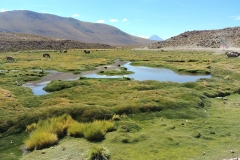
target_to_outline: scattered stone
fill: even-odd
[[[180,125],[184,126],[185,124],[182,122],[180,122]]]
[[[235,153],[235,151],[234,150],[230,150],[231,153]]]
[[[198,132],[195,132],[191,135],[195,138],[200,138],[201,136],[202,135]]]

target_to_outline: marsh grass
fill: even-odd
[[[102,70],[98,72],[97,73],[97,74],[102,75],[112,76],[117,75],[126,75],[135,73],[131,71],[127,71],[124,67],[120,67],[120,69],[118,70],[108,70],[106,71]]]

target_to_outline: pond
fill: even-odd
[[[131,71],[135,73],[130,75],[125,75],[125,77],[128,77],[132,79],[141,81],[146,80],[155,80],[159,81],[164,82],[168,81],[181,83],[190,82],[195,82],[199,79],[204,78],[211,78],[211,75],[207,75],[191,74],[180,74],[168,69],[162,68],[156,68],[140,66],[132,66],[131,67],[130,62],[129,62],[122,66],[126,68],[127,68],[128,71]],[[85,75],[85,77],[90,78],[121,78],[124,76],[113,76],[99,75],[95,73],[91,74]]]
[[[135,66],[129,65],[132,63],[130,62],[121,62],[121,67],[125,67],[129,71],[135,72],[132,74],[128,75],[124,75],[124,77],[127,77],[132,79],[141,81],[146,80],[154,80],[164,82],[168,81],[180,83],[191,82],[195,82],[199,79],[204,78],[211,78],[211,75],[186,74],[180,74],[168,69],[162,68],[156,68],[140,66]],[[113,76],[99,75],[96,73],[100,70],[107,70],[118,69],[118,66],[120,61],[116,60],[114,64],[106,66],[97,67],[97,70],[91,71],[87,71],[80,74],[76,74],[59,72],[53,71],[49,72],[49,74],[42,79],[38,81],[33,82],[29,82],[23,85],[23,86],[31,88],[33,92],[36,96],[37,95],[49,94],[42,89],[52,80],[75,80],[79,79],[79,77],[83,76],[87,78],[123,78],[123,76]]]

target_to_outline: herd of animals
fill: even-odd
[[[239,57],[240,55],[240,53],[238,52],[232,51],[228,51],[225,53],[227,57]],[[7,56],[6,58],[8,62],[15,62],[15,59],[11,56]],[[50,54],[48,53],[44,53],[43,56],[45,58],[50,58]],[[86,54],[90,54],[90,50],[84,50],[82,51]],[[65,51],[60,51],[60,53],[67,53],[67,50],[63,50]]]
[[[6,60],[9,62],[15,62],[16,60],[11,56],[6,56]],[[48,53],[44,53],[43,56],[45,58],[50,58],[50,54]],[[86,54],[90,54],[90,50],[84,50],[82,51]],[[67,50],[63,50],[65,51],[60,51],[60,53],[67,53]]]

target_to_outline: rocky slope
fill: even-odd
[[[35,35],[26,34],[12,33],[1,33],[0,31],[0,52],[9,51],[30,50],[56,50],[77,49],[86,49],[90,48],[103,49],[113,48],[115,47],[106,44],[94,43],[86,43],[70,40],[59,39],[41,36]]]
[[[224,47],[240,47],[240,27],[234,27],[232,28],[228,28],[216,30],[212,30],[192,31],[188,31],[176,36],[172,37],[171,38],[164,41],[160,41],[156,43],[154,43],[148,46],[150,48],[154,49],[158,48],[175,47],[197,48],[219,48],[223,46],[224,44]]]
[[[25,10],[16,10],[14,11],[0,12],[0,32],[10,32],[19,33],[32,34],[64,39],[74,40],[82,42],[93,43],[102,43],[112,45],[117,45],[140,44],[150,44],[154,42],[150,40],[130,35],[122,31],[115,27],[106,24],[85,22],[84,21],[80,21],[76,19],[68,17],[61,17],[56,15],[41,13],[34,12]]]

